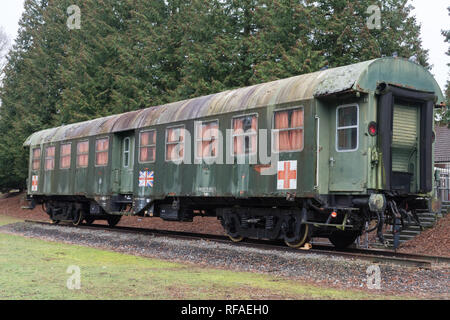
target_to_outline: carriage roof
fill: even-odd
[[[444,99],[441,90],[430,72],[421,66],[403,59],[381,58],[342,67],[334,68],[275,81],[182,101],[121,114],[44,130],[33,134],[25,141],[24,146],[30,146],[53,142],[84,138],[104,134],[127,131],[162,124],[187,120],[204,118],[210,116],[236,112],[264,107],[298,102],[335,94],[347,91],[366,92],[374,92],[379,82],[385,82],[422,91],[433,92],[437,95],[438,103],[443,103]]]

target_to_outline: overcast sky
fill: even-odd
[[[444,38],[440,33],[441,30],[446,30],[450,29],[450,18],[448,14],[447,8],[450,4],[450,0],[410,0],[410,2],[415,8],[414,13],[417,17],[418,21],[422,26],[422,36],[423,46],[430,51],[430,62],[434,67],[432,71],[441,87],[444,90],[446,82],[450,78],[449,69],[447,65],[450,61],[450,57],[445,54],[449,46],[444,42]],[[11,40],[16,38],[18,26],[18,22],[22,13],[24,0],[1,0],[0,9],[0,25],[9,36]]]

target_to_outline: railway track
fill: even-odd
[[[286,252],[294,252],[300,254],[319,254],[352,259],[358,259],[367,261],[377,264],[393,264],[407,267],[431,269],[437,265],[450,265],[450,258],[446,257],[400,253],[386,250],[349,248],[344,250],[339,250],[331,246],[323,245],[314,245],[313,249],[307,250],[293,249],[285,246],[284,242],[268,241],[264,241],[247,239],[242,242],[232,244],[237,246],[248,246],[264,250],[274,250]],[[125,233],[148,235],[159,237],[168,237],[187,240],[198,240],[213,241],[219,243],[231,244],[232,243],[229,238],[225,236],[184,232],[128,227],[124,227],[120,226],[112,227],[97,224],[76,226],[69,224],[61,224],[61,226],[75,228],[110,231]],[[52,223],[41,221],[25,220],[25,223],[55,226]]]

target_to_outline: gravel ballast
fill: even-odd
[[[119,231],[105,230],[80,229],[62,225],[54,226],[25,223],[16,223],[0,227],[0,232],[51,241],[87,246],[147,257],[233,270],[238,271],[265,273],[277,276],[293,278],[317,285],[325,285],[329,287],[367,290],[372,293],[396,294],[417,297],[445,299],[450,299],[450,270],[448,266],[435,268],[431,270],[415,269],[392,265],[379,265],[381,272],[381,290],[369,290],[367,281],[368,277],[368,269],[373,264],[364,261],[326,255],[309,253],[308,254],[274,250],[264,250],[250,247],[199,240],[186,240],[137,234],[124,233]]]

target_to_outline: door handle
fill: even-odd
[[[334,166],[336,162],[336,161],[332,156],[329,161],[331,167],[335,167]]]

